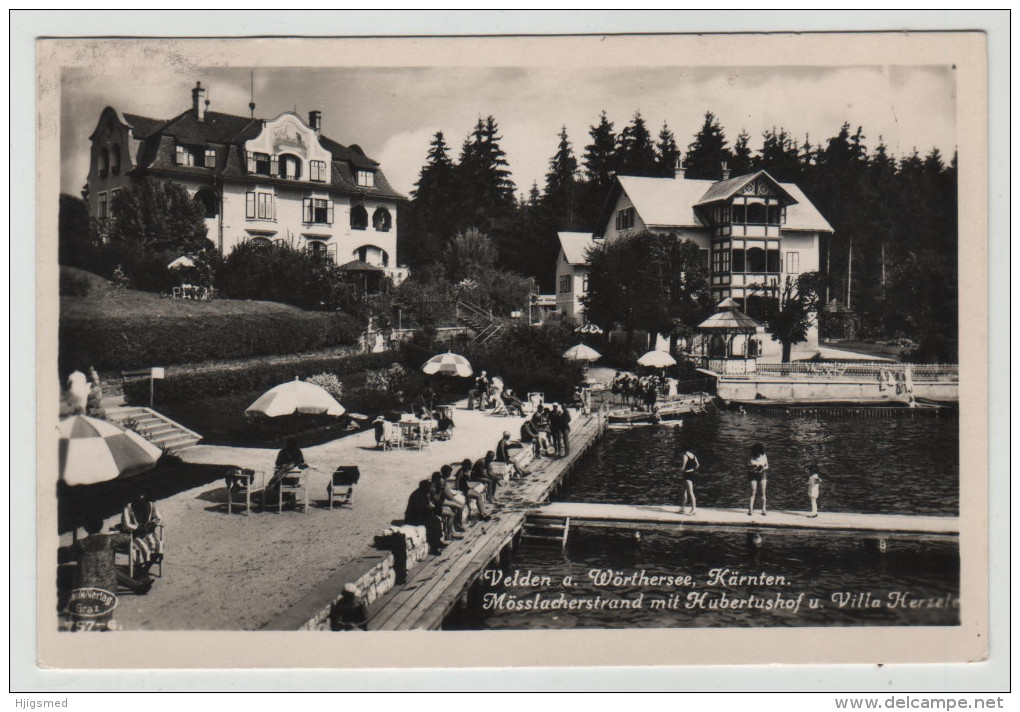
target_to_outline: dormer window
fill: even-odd
[[[310,180],[316,182],[325,182],[327,179],[327,171],[325,161],[313,160],[309,162]]]
[[[215,149],[211,148],[207,148],[204,152],[204,166],[207,168],[215,168],[216,164],[216,153]]]
[[[269,176],[274,175],[273,164],[278,162],[275,156],[271,157],[268,153],[247,152],[247,169],[249,173],[260,175]]]
[[[285,179],[298,180],[301,178],[301,158],[290,154],[284,154],[280,156],[279,166],[280,164],[280,177]]]
[[[177,145],[175,155],[175,164],[183,166],[194,166],[194,158],[193,154],[188,147],[181,145]]]
[[[375,187],[374,173],[373,171],[363,170],[358,170],[356,173],[356,181],[358,186],[367,187]]]

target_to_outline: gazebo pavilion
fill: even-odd
[[[702,335],[701,344],[701,360],[704,368],[719,374],[740,374],[756,372],[757,359],[761,350],[760,341],[755,337],[761,326],[753,319],[739,310],[739,304],[731,298],[726,298],[717,305],[717,311],[696,327],[698,333]]]

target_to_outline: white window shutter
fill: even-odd
[[[255,196],[255,192],[248,192],[246,195],[246,217],[251,218],[256,217]]]
[[[334,205],[332,200],[327,200],[326,203],[327,207],[327,211],[326,220],[327,224],[332,225],[333,223],[333,217]]]
[[[313,218],[312,203],[312,198],[303,198],[303,221],[306,223],[311,223]]]
[[[270,158],[270,174],[274,176],[280,175],[279,156],[273,154]]]

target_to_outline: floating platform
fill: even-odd
[[[862,533],[894,538],[899,536],[912,538],[943,537],[955,537],[959,535],[959,517],[947,516],[878,514],[842,512],[820,512],[817,517],[810,517],[807,511],[772,510],[765,516],[756,510],[750,517],[744,509],[697,508],[695,515],[680,513],[680,507],[673,505],[639,505],[557,502],[534,508],[527,513],[529,519],[544,519],[569,520],[572,528],[584,524],[637,529],[644,528],[702,528],[763,531],[768,529]]]

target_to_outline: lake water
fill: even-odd
[[[474,587],[467,607],[448,618],[446,628],[466,629],[899,625],[949,625],[958,624],[959,558],[957,542],[889,540],[885,551],[862,535],[768,532],[755,544],[744,531],[642,531],[639,540],[628,530],[582,527],[572,530],[566,549],[527,544],[519,548],[511,568],[519,572],[518,586],[486,579]],[[664,425],[610,433],[578,466],[560,500],[584,502],[679,504],[680,487],[675,475],[678,448],[682,443],[697,453],[705,474],[697,488],[699,507],[746,507],[749,491],[744,468],[751,443],[764,443],[770,460],[769,509],[806,509],[808,466],[816,461],[824,474],[819,504],[822,511],[954,515],[958,514],[958,420],[906,415],[879,419],[789,419],[722,412],[686,419],[681,431]],[[625,578],[616,585],[598,586],[589,573],[610,570]],[[674,576],[673,586],[647,577]],[[644,571],[645,579],[624,579]]]

